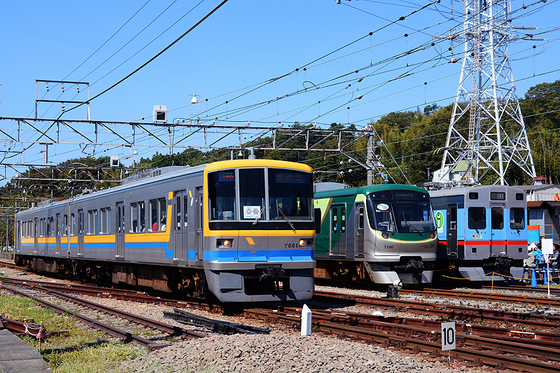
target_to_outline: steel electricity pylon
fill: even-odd
[[[494,184],[506,185],[505,174],[511,166],[515,165],[531,177],[536,175],[525,125],[516,93],[508,52],[508,44],[514,31],[508,18],[508,0],[465,0],[464,18],[462,30],[458,33],[450,36],[454,43],[459,42],[463,44],[463,53],[458,58],[462,59],[462,68],[440,169],[435,175],[434,182],[459,181],[460,183],[475,184],[480,183],[485,176],[497,175],[496,179],[490,178]],[[458,171],[462,171],[458,178]]]

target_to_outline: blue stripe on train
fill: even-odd
[[[204,261],[233,262],[237,260],[241,262],[254,261],[264,261],[262,262],[271,261],[309,261],[313,260],[313,249],[303,249],[301,250],[278,250],[258,251],[253,254],[252,255],[250,250],[222,250],[204,251]]]

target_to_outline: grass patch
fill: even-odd
[[[54,336],[41,343],[41,353],[49,368],[55,373],[72,372],[95,372],[106,371],[114,368],[122,362],[146,354],[146,349],[132,344],[116,343],[109,340],[107,335],[94,329],[89,328],[70,317],[58,315],[55,311],[38,306],[36,302],[28,298],[0,293],[0,313],[5,313],[7,318],[17,320],[32,319],[37,323],[42,323],[45,328],[50,331],[61,330],[68,330],[69,334]],[[40,344],[36,339],[30,337],[30,344],[38,349]],[[27,337],[23,336],[22,340],[27,341]]]

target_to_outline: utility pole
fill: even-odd
[[[463,28],[459,35],[449,36],[463,43],[462,67],[451,119],[449,127],[440,170],[436,171],[434,181],[452,181],[451,173],[462,163],[466,163],[466,170],[460,181],[469,184],[477,184],[486,176],[495,173],[497,177],[493,184],[505,185],[505,173],[511,165],[515,165],[532,178],[536,175],[525,125],[516,93],[508,52],[508,44],[513,31],[508,18],[508,0],[465,0]]]
[[[374,170],[375,146],[375,142],[374,127],[373,123],[368,123],[367,130],[369,133],[367,141],[367,152],[366,156],[367,174],[367,185],[374,185],[374,179],[375,175]]]

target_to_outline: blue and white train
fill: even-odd
[[[492,281],[492,274],[502,274],[504,279],[521,278],[523,259],[527,258],[527,205],[525,193],[521,190],[514,187],[493,185],[491,186],[457,187],[430,191],[438,232],[438,244],[436,273],[453,278],[463,278],[475,281]]]

